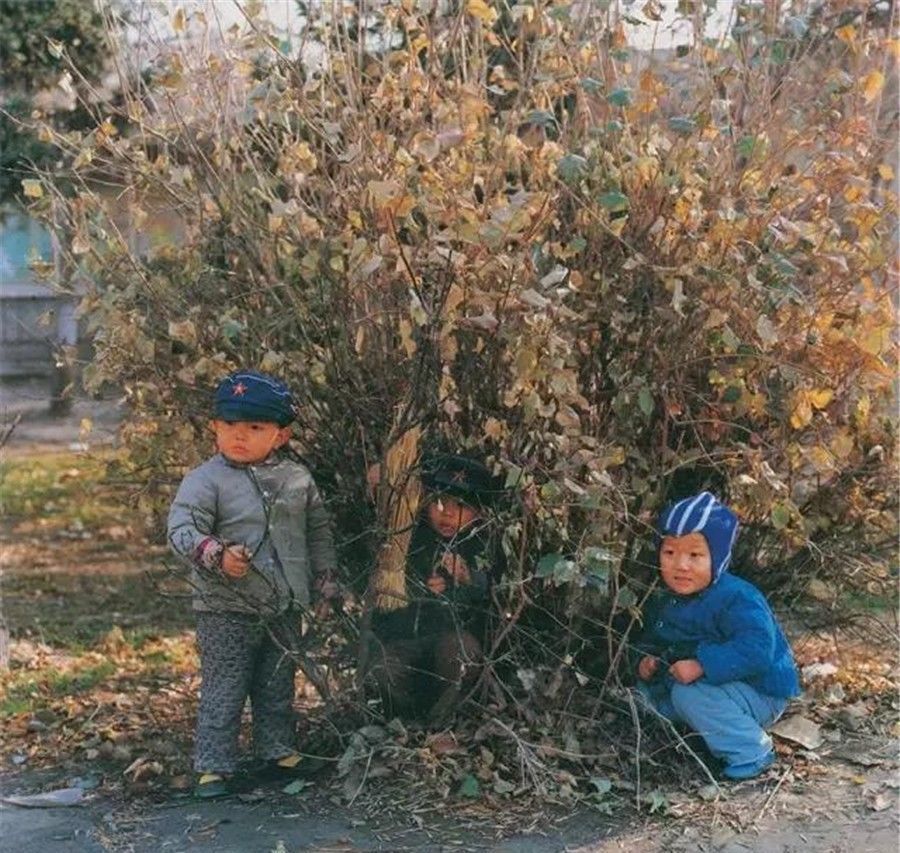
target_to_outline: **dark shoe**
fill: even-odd
[[[230,777],[223,774],[211,773],[205,773],[198,776],[193,792],[195,797],[199,799],[210,799],[223,797],[232,793],[230,783]]]
[[[259,775],[262,779],[274,781],[295,779],[307,770],[307,764],[298,753],[294,752],[280,758],[266,761]]]

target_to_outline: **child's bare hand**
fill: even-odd
[[[249,570],[251,556],[249,551],[244,545],[228,545],[224,551],[222,557],[222,572],[227,576],[234,579],[239,579],[245,576]]]
[[[675,680],[682,684],[689,684],[700,678],[704,673],[703,667],[697,659],[686,659],[677,661],[670,666],[669,672]]]
[[[471,583],[471,578],[468,566],[465,560],[461,555],[448,552],[442,557],[442,565],[456,583],[462,585]]]
[[[340,588],[336,582],[329,577],[325,576],[317,580],[315,584],[315,588],[317,592],[322,599],[328,600],[339,597],[340,593]]]
[[[641,680],[648,681],[652,679],[658,669],[659,663],[659,659],[651,656],[645,656],[640,660],[638,668],[638,675]]]
[[[443,576],[435,573],[429,577],[426,583],[427,588],[435,595],[442,595],[446,590],[447,586],[446,581]]]

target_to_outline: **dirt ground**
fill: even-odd
[[[711,790],[701,776],[635,807],[632,783],[617,780],[599,808],[583,799],[543,808],[506,794],[469,799],[453,794],[411,809],[391,777],[364,778],[349,798],[327,766],[290,792],[279,785],[248,785],[241,795],[219,802],[198,802],[188,796],[190,733],[196,687],[196,661],[187,599],[164,587],[164,551],[139,539],[130,509],[97,473],[113,451],[115,427],[121,412],[115,401],[77,401],[72,415],[56,422],[47,418],[40,385],[1,390],[3,423],[23,415],[3,453],[2,614],[12,633],[11,668],[0,676],[0,798],[74,787],[80,803],[64,808],[29,808],[0,804],[0,849],[25,853],[52,851],[401,851],[488,850],[533,853],[639,851],[815,851],[873,853],[898,850],[897,645],[893,622],[866,623],[841,636],[797,630],[792,635],[802,665],[828,664],[833,670],[807,670],[806,695],[792,710],[817,725],[826,738],[813,749],[779,738],[779,764],[761,779]],[[421,736],[413,753],[439,763]]]

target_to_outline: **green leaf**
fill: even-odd
[[[600,195],[599,201],[602,207],[610,211],[622,211],[629,209],[629,200],[627,196],[620,192],[616,191],[610,191]]]
[[[630,587],[621,587],[618,593],[616,604],[618,610],[627,610],[632,607],[637,603],[637,596]]]
[[[650,805],[650,814],[660,811],[665,812],[669,806],[666,794],[658,789],[646,794],[645,801]]]
[[[294,795],[299,793],[306,788],[312,785],[312,783],[306,780],[297,779],[289,783],[282,789],[283,793]]]
[[[632,102],[632,92],[630,88],[624,87],[620,87],[613,90],[607,97],[607,101],[614,106],[625,107],[629,106]]]
[[[653,412],[655,407],[655,403],[651,391],[646,387],[642,387],[638,394],[638,405],[644,415],[649,418]]]
[[[505,489],[518,488],[521,484],[523,472],[522,468],[513,464],[509,464],[504,487]]]
[[[751,159],[756,151],[762,151],[764,147],[763,141],[752,135],[744,135],[739,141],[737,147],[738,154],[744,158]]]
[[[541,557],[537,565],[536,576],[540,578],[548,577],[553,575],[558,563],[562,562],[566,559],[560,553],[550,553]]]
[[[792,515],[790,507],[785,502],[776,502],[773,506],[770,512],[770,518],[774,527],[779,531],[787,527],[791,520]]]
[[[742,387],[733,385],[726,388],[721,399],[723,403],[727,403],[729,404],[737,402],[742,397]]]
[[[229,343],[234,344],[238,341],[245,328],[244,325],[237,321],[232,319],[227,319],[222,325],[222,333],[223,335]]]
[[[574,581],[579,575],[577,564],[572,560],[564,559],[557,562],[554,568],[553,577],[554,586],[560,586]]]
[[[461,782],[458,792],[460,796],[472,799],[478,798],[481,794],[481,788],[478,780],[473,774],[467,774]]]
[[[575,154],[567,154],[558,161],[557,166],[557,174],[565,183],[570,184],[577,182],[587,170],[587,160],[582,156]]]
[[[612,788],[612,783],[608,778],[602,777],[591,777],[589,781],[596,789],[594,793],[596,797],[600,798],[610,791]]]
[[[611,133],[615,133],[623,131],[624,125],[620,121],[616,120],[611,120],[607,122],[605,127],[607,132]]]
[[[558,124],[555,117],[551,112],[540,110],[536,110],[529,113],[525,118],[523,123],[545,127],[554,127]]]
[[[585,77],[580,82],[580,87],[590,94],[595,94],[602,90],[604,87],[603,83],[591,77]]]
[[[668,124],[671,130],[680,135],[685,136],[691,135],[697,128],[697,123],[691,116],[675,116],[668,119]]]

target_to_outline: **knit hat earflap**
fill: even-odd
[[[738,517],[729,508],[717,500],[711,493],[705,491],[696,495],[676,502],[666,507],[660,515],[658,522],[658,532],[661,537],[672,536],[682,536],[697,532],[704,534],[710,550],[712,566],[712,583],[716,582],[721,575],[729,568],[733,547],[739,527]]]
[[[284,383],[273,377],[254,371],[237,371],[224,378],[215,391],[214,411],[217,418],[227,421],[249,421],[272,422],[284,428],[295,419],[295,408],[293,398],[290,391]]]

